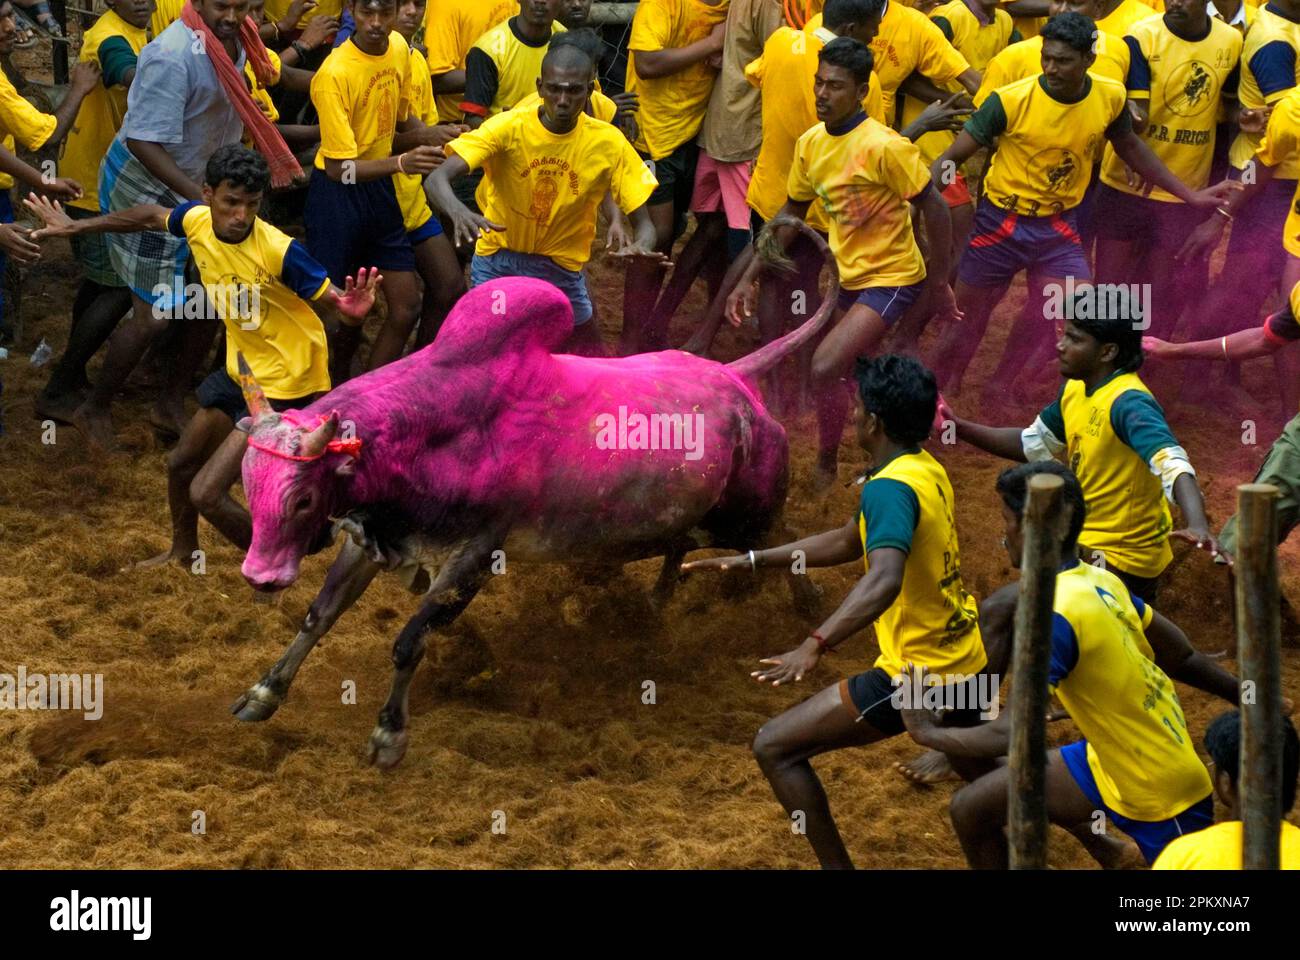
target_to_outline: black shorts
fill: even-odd
[[[840,681],[840,697],[846,708],[856,717],[863,719],[888,738],[905,732],[901,714],[895,704],[895,687],[889,674],[879,667]],[[975,726],[987,721],[981,715],[981,708],[977,705],[959,709],[946,710],[941,725],[961,727]],[[959,693],[954,690],[953,699],[944,701],[978,705],[978,675],[973,675],[959,686],[967,688]]]
[[[351,184],[333,182],[322,170],[313,170],[309,184],[304,215],[307,249],[324,268],[335,285],[343,288],[346,278],[364,267],[378,267],[384,272],[412,272],[416,269],[414,255],[391,177]]]
[[[695,141],[691,140],[678,146],[668,155],[658,160],[653,160],[642,154],[642,159],[650,166],[658,182],[648,201],[650,207],[672,203],[674,212],[674,236],[678,235],[685,230],[685,222],[694,188],[699,149]]]
[[[1098,186],[1094,211],[1096,231],[1099,237],[1128,242],[1136,242],[1147,248],[1152,247],[1168,250],[1177,250],[1188,236],[1208,215],[1204,209],[1180,202],[1167,202],[1126,193],[1103,183]]]
[[[229,376],[224,366],[210,374],[201,382],[196,391],[200,407],[208,409],[216,409],[227,415],[235,425],[249,414],[240,386]],[[309,405],[323,394],[317,393],[302,398],[279,400],[267,398],[270,406],[278,412],[290,409],[299,409]]]
[[[1137,597],[1147,604],[1154,606],[1157,598],[1159,585],[1159,577],[1141,577],[1121,570],[1111,565],[1106,568],[1126,585],[1131,595]]]

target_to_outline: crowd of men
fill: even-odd
[[[1231,568],[1236,524],[1212,533],[1194,466],[1139,372],[1146,357],[1194,362],[1202,386],[1219,360],[1229,389],[1242,362],[1300,340],[1300,0],[1010,0],[809,0],[640,0],[630,27],[625,77],[613,76],[587,0],[113,0],[82,36],[67,95],[53,114],[40,113],[0,77],[0,249],[26,265],[66,236],[82,271],[64,349],[34,405],[37,418],[71,424],[97,449],[114,450],[113,402],[147,355],[162,374],[150,422],[174,444],[168,460],[172,547],[144,564],[191,561],[202,517],[245,550],[252,535],[247,511],[231,496],[246,446],[244,379],[249,370],[275,410],[303,407],[345,380],[435,342],[444,317],[468,287],[511,275],[544,279],[568,297],[575,325],[564,352],[598,356],[666,349],[671,322],[696,280],[704,280],[710,302],[685,347],[706,354],[721,323],[755,319],[761,340],[772,341],[813,312],[822,259],[796,220],[827,236],[840,281],[833,321],[797,366],[763,384],[770,404],[788,414],[810,397],[818,423],[816,491],[832,488],[850,414],[869,468],[858,511],[841,527],[779,547],[685,564],[688,570],[866,562],[866,573],[834,613],[794,651],[767,659],[755,679],[776,684],[801,680],[837,645],[873,624],[881,654],[872,670],[835,683],[762,726],[753,751],[781,804],[806,818],[806,836],[823,866],[851,865],[810,758],[904,733],[931,751],[901,770],[912,781],[966,780],[952,801],[952,823],[972,866],[1005,866],[1008,722],[971,705],[1007,671],[1015,585],[977,602],[963,586],[954,512],[966,497],[1000,498],[1010,562],[1019,563],[1027,482],[1041,472],[1061,477],[1071,514],[1051,636],[1051,687],[1085,738],[1049,755],[1048,813],[1106,867],[1124,862],[1130,848],[1093,826],[1100,810],[1157,866],[1239,866],[1236,714],[1218,718],[1205,736],[1216,776],[1199,759],[1173,680],[1237,703],[1240,685],[1155,609],[1174,540],[1187,540]],[[962,399],[969,363],[1012,284],[1023,273],[1028,294],[981,394],[1020,397],[1057,355],[1059,394],[1024,427],[991,427],[960,416],[939,392]],[[957,439],[1014,462],[993,490],[955,493],[940,460],[922,447],[937,422],[952,426]],[[621,334],[606,344],[584,270],[603,230],[605,254],[625,264]],[[1258,478],[1281,488],[1282,537],[1300,520],[1300,416],[1276,442]],[[912,677],[959,705],[938,713],[898,699]],[[1283,802],[1292,807],[1300,748],[1287,720]],[[16,147],[62,147],[55,175],[19,160]],[[1283,864],[1300,869],[1300,829],[1283,824]],[[0,54],[15,41],[12,0],[0,0]],[[8,192],[17,182],[33,228],[16,223]],[[1216,792],[1230,820],[1212,828]],[[1209,264],[1230,231],[1217,277]],[[197,380],[197,413],[184,403]]]

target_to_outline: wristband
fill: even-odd
[[[271,23],[275,34],[274,41],[278,44],[281,39],[281,33],[278,22],[273,20]]]
[[[1224,360],[1230,362],[1230,360],[1226,344],[1226,334],[1221,339],[1221,347],[1223,355]]]
[[[757,568],[756,556],[756,552],[752,549],[748,551],[748,558],[751,565],[751,570],[756,572]]]
[[[295,39],[290,45],[299,55],[299,56],[304,64],[312,51],[299,41]]]
[[[404,154],[399,154],[397,159],[398,173],[405,174],[403,163]]]
[[[1223,207],[1216,207],[1214,211],[1224,218],[1229,223],[1233,222],[1234,217]]]
[[[818,647],[820,654],[829,654],[835,652],[827,643],[825,639],[821,636],[819,632],[815,631],[808,635],[817,642]]]

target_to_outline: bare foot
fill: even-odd
[[[70,416],[71,423],[86,439],[93,448],[106,453],[111,453],[118,450],[111,417],[109,412],[90,406],[88,401],[79,406]]]
[[[156,568],[173,562],[180,566],[188,568],[192,561],[193,553],[197,548],[174,547],[164,552],[144,560],[133,563],[123,568],[121,572]]]
[[[896,772],[908,781],[918,785],[930,785],[947,781],[958,781],[962,779],[953,769],[946,755],[932,749],[905,764],[895,762],[893,765]]]
[[[151,426],[166,440],[171,441],[179,439],[185,427],[187,420],[184,410],[183,405],[174,404],[160,398],[151,411],[149,418]]]
[[[85,401],[85,391],[78,391],[57,395],[44,392],[39,394],[34,402],[34,417],[38,420],[53,420],[58,423],[71,425],[73,415],[77,408]]]

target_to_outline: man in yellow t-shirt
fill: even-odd
[[[420,320],[415,342],[416,350],[431,343],[450,309],[466,290],[464,274],[450,238],[445,234],[439,218],[433,214],[423,188],[423,176],[413,173],[395,175],[393,179],[409,240],[414,254],[416,270],[424,284]],[[413,45],[416,32],[424,21],[427,0],[398,0],[397,32],[410,44],[411,90],[410,113],[424,125],[412,131],[397,134],[394,139],[394,153],[419,145],[429,145],[441,150],[445,144],[468,129],[462,124],[439,124],[427,61],[422,50]]]
[[[815,489],[822,494],[831,488],[837,476],[838,448],[849,409],[842,383],[855,358],[867,357],[928,286],[934,311],[946,319],[954,308],[947,280],[951,225],[947,207],[930,182],[926,166],[915,144],[866,115],[861,106],[868,94],[873,60],[870,49],[855,39],[839,36],[820,50],[814,90],[819,123],[798,138],[787,184],[788,199],[778,215],[803,219],[815,203],[829,224],[829,243],[837,265],[841,289],[835,323],[815,351],[811,364],[819,427],[819,450]],[[726,313],[736,325],[754,312],[755,284],[763,262],[754,257],[729,298]],[[919,207],[931,248],[929,264],[923,260],[913,230],[911,204]],[[790,243],[796,230],[784,226],[778,235],[783,245]]]
[[[371,349],[367,370],[399,358],[420,311],[421,297],[414,256],[393,176],[401,174],[427,175],[443,158],[441,149],[425,143],[393,155],[396,132],[423,129],[422,120],[409,114],[412,97],[409,46],[395,28],[397,0],[349,0],[348,8],[357,26],[351,37],[330,53],[311,81],[311,97],[319,116],[321,140],[307,194],[304,216],[308,249],[326,268],[336,285],[362,265],[375,265],[385,272],[383,283],[388,315]],[[338,383],[349,378],[352,357],[361,339],[361,326],[344,321],[332,335],[333,380]]]
[[[823,753],[892,738],[904,732],[899,686],[910,664],[923,665],[941,685],[946,724],[969,727],[996,710],[996,682],[991,692],[977,677],[988,665],[975,600],[964,588],[952,485],[942,465],[921,447],[931,432],[938,396],[933,375],[913,358],[888,355],[858,362],[855,379],[857,441],[872,465],[855,515],[839,527],[790,543],[737,556],[687,562],[682,570],[756,570],[760,567],[789,568],[794,556],[811,568],[865,562],[865,573],[835,611],[794,650],[761,660],[752,677],[777,686],[801,680],[818,666],[822,656],[873,623],[880,652],[871,670],[835,682],[764,724],[753,740],[753,753],[778,800],[791,815],[802,811],[806,836],[823,868],[853,867],[810,759]]]
[[[649,163],[658,184],[648,207],[657,232],[655,248],[667,258],[676,239],[684,232],[696,174],[699,147],[695,139],[704,120],[723,49],[728,0],[641,0],[633,19],[628,44],[626,89],[638,97],[639,152]],[[652,326],[666,268],[660,263],[646,259],[629,264],[625,277],[621,349],[624,354],[659,348]]]
[[[1185,540],[1217,556],[1220,547],[1211,535],[1194,467],[1169,427],[1161,407],[1137,374],[1144,361],[1139,319],[1143,313],[1124,287],[1069,283],[1060,296],[1048,302],[1045,318],[1065,321],[1057,346],[1059,374],[1065,379],[1058,399],[1043,409],[1029,428],[992,428],[956,417],[945,404],[944,416],[953,420],[958,438],[995,455],[1022,462],[1065,457],[1083,487],[1090,515],[1078,540],[1088,562],[1104,564],[1136,597],[1155,603],[1159,577],[1172,559],[1170,537]],[[1174,532],[1168,502],[1179,506],[1187,527]]]
[[[126,109],[127,92],[135,74],[138,54],[146,43],[152,0],[116,0],[83,36],[79,60],[98,64],[102,80],[82,102],[59,161],[59,173],[84,185],[81,196],[67,201],[67,211],[74,216],[96,216],[100,212],[97,186],[101,161],[120,128]],[[72,305],[72,323],[65,352],[52,367],[50,379],[34,403],[38,418],[66,422],[90,388],[85,366],[131,307],[131,293],[114,271],[103,236],[93,235],[72,240],[73,255],[82,268],[82,281]]]
[[[1133,25],[1143,20],[1156,15],[1157,11],[1152,7],[1138,0],[1100,0],[1101,8],[1096,24],[1098,31],[1108,33],[1118,38],[1126,36]]]
[[[466,81],[466,61],[469,51],[478,38],[505,21],[519,8],[516,0],[437,0],[428,4],[423,38],[440,122],[461,122],[463,115],[461,103]]]
[[[1209,210],[1234,189],[1227,184],[1194,191],[1180,181],[1134,131],[1123,85],[1088,72],[1094,61],[1094,22],[1079,14],[1067,11],[1050,19],[1041,32],[1043,73],[1011,83],[989,94],[952,145],[932,166],[936,184],[949,183],[958,168],[982,147],[995,148],[983,185],[984,195],[977,209],[971,241],[964,252],[958,269],[957,300],[963,318],[949,325],[936,351],[936,374],[946,390],[956,391],[997,304],[1003,299],[1012,279],[1022,270],[1028,272],[1030,293],[1037,305],[1025,311],[989,384],[1012,384],[1033,355],[1051,348],[1051,324],[1023,324],[1024,317],[1043,318],[1040,302],[1075,281],[1092,277],[1079,234],[1077,210],[1086,193],[1090,171],[1105,141],[1114,144],[1118,157],[1153,184],[1187,203]]]
[[[1213,764],[1214,793],[1227,810],[1227,820],[1170,842],[1151,867],[1155,870],[1243,870],[1243,829],[1239,779],[1241,756],[1241,721],[1239,711],[1233,710],[1216,717],[1206,729],[1204,744]],[[1283,743],[1279,791],[1282,813],[1284,817],[1294,808],[1300,764],[1300,740],[1289,718],[1282,717]],[[1300,870],[1300,828],[1284,820],[1280,824],[1279,849],[1281,870]]]
[[[1243,38],[1237,30],[1207,14],[1208,0],[1170,0],[1165,13],[1134,24],[1125,39],[1131,55],[1126,95],[1137,114],[1136,128],[1157,158],[1190,190],[1200,190],[1209,184],[1220,108],[1230,109],[1235,115],[1237,74]],[[1184,306],[1202,294],[1208,279],[1208,258],[1177,260],[1176,255],[1189,234],[1214,211],[1189,205],[1165,189],[1131,185],[1129,169],[1110,145],[1104,154],[1095,210],[1097,227],[1096,274],[1103,282],[1150,283],[1152,295],[1148,320],[1152,334],[1167,337],[1184,311]]]
[[[1012,565],[1019,568],[1025,534],[1023,518],[1029,480],[1038,473],[1059,476],[1064,482],[1064,498],[1071,508],[1070,524],[1062,545],[1062,565],[1056,577],[1049,650],[1049,684],[1085,738],[1047,753],[1045,796],[1049,820],[1074,832],[1101,811],[1135,842],[1149,865],[1174,838],[1208,827],[1214,821],[1210,778],[1193,745],[1172,680],[1155,662],[1153,648],[1172,637],[1185,646],[1181,631],[1140,599],[1132,596],[1121,581],[1103,569],[1081,562],[1073,550],[1086,516],[1083,491],[1071,471],[1057,463],[1035,463],[1009,469],[998,476],[997,489],[1002,501],[1006,552]],[[970,769],[978,764],[993,768],[954,795],[950,808],[953,825],[972,869],[1008,868],[1007,824],[1010,768],[992,765],[1009,751],[1012,718],[1009,710],[985,725],[959,730],[938,727],[930,711],[913,702],[902,714],[912,738]],[[1107,861],[1118,859],[1119,842],[1095,837],[1088,850],[1103,849]]]
[[[172,548],[140,565],[153,567],[170,561],[192,568],[198,548],[197,521],[200,513],[234,544],[246,550],[252,537],[249,513],[228,495],[239,474],[248,436],[234,427],[249,413],[238,383],[248,368],[261,386],[271,409],[282,411],[304,407],[330,389],[325,330],[307,301],[321,302],[358,321],[374,303],[379,271],[363,269],[340,290],[303,246],[257,216],[270,182],[270,170],[261,154],[237,144],[220,147],[206,165],[201,202],[190,201],[172,209],[150,205],[127,208],[103,217],[73,220],[45,198],[28,200],[28,205],[47,225],[33,234],[38,238],[105,232],[138,232],[164,229],[188,240],[205,296],[185,297],[184,319],[192,319],[191,306],[209,303],[226,329],[226,364],[202,381],[197,392],[200,410],[191,418],[168,459],[168,494],[172,520]]]
[[[501,276],[532,276],[552,283],[571,300],[575,326],[572,344],[586,354],[603,352],[583,271],[596,233],[597,209],[607,192],[634,223],[635,240],[622,236],[614,256],[655,258],[653,228],[646,205],[656,182],[618,128],[587,115],[585,109],[594,87],[594,62],[577,44],[556,45],[547,52],[537,84],[541,107],[523,106],[497,115],[447,145],[448,160],[426,181],[430,196],[447,213],[459,242],[476,242],[470,277],[472,287]],[[483,215],[476,214],[455,198],[450,181],[479,166],[486,171],[477,196]]]

